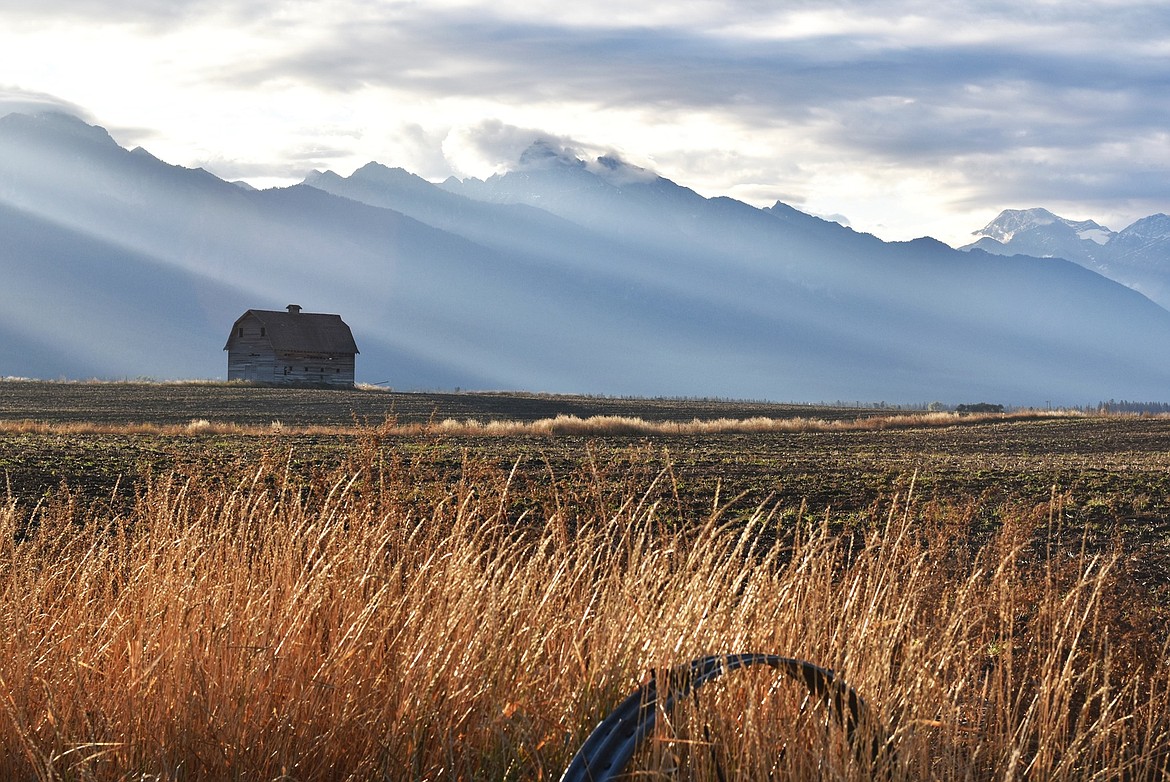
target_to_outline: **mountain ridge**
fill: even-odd
[[[1170,308],[1170,216],[1161,213],[1138,219],[1120,231],[1114,231],[1092,220],[1073,221],[1039,207],[1023,210],[1007,209],[974,234],[978,240],[958,249],[965,250],[977,249],[997,255],[1022,255],[1036,257],[1058,257],[1072,261],[1143,293],[1164,307]]]
[[[1142,296],[1072,262],[959,252],[928,238],[893,244],[779,204],[761,210],[730,198],[711,198],[608,155],[587,162],[546,143],[513,170],[482,180],[431,183],[406,171],[371,162],[347,177],[320,171],[289,189],[247,190],[200,170],[172,166],[143,151],[126,151],[99,129],[85,130],[57,118],[0,122],[0,207],[17,242],[0,246],[0,265],[11,277],[0,302],[0,343],[23,346],[0,353],[0,375],[223,377],[223,341],[233,319],[248,308],[278,309],[291,302],[344,316],[359,342],[358,380],[406,388],[501,388],[618,395],[727,397],[815,401],[833,399],[1091,404],[1106,398],[1157,399],[1170,387],[1170,314]],[[69,306],[54,312],[20,303],[51,300],[56,290]]]

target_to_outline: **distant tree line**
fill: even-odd
[[[1118,401],[1111,399],[1106,402],[1099,402],[1098,411],[1108,413],[1112,412],[1123,413],[1170,413],[1170,403],[1162,402],[1141,402],[1125,400]]]
[[[959,413],[1003,413],[1005,410],[1004,405],[981,402],[970,404],[960,404],[954,409]]]

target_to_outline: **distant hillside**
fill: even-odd
[[[1083,404],[1110,398],[1159,399],[1170,389],[1170,313],[1123,286],[1065,260],[998,257],[984,252],[958,252],[930,239],[890,244],[779,204],[763,210],[726,198],[707,199],[673,182],[609,157],[585,162],[538,143],[508,173],[488,179],[429,183],[407,172],[372,164],[346,177],[322,171],[296,187],[256,192],[119,147],[104,131],[62,114],[0,118],[0,263],[7,277],[0,294],[0,374],[45,377],[224,377],[223,348],[232,320],[248,308],[278,309],[293,301],[310,311],[339,313],[350,323],[359,346],[358,379],[403,389],[498,388],[622,395],[716,397],[787,400],[860,400]]]
[[[1070,260],[1141,292],[1164,307],[1170,307],[1170,216],[1158,214],[1142,218],[1118,233],[1093,221],[1075,221],[1060,217],[1042,208],[1023,210],[1005,210],[993,221],[976,233],[977,241],[960,249],[978,249],[998,255],[1026,255],[1036,257],[1057,257]]]

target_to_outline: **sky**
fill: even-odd
[[[123,147],[142,146],[163,160],[262,187],[292,185],[316,168],[346,175],[372,159],[435,180],[502,173],[536,138],[553,141],[587,159],[610,153],[709,196],[728,196],[762,207],[780,201],[893,241],[928,235],[958,246],[1005,208],[1044,207],[1071,219],[1094,219],[1117,231],[1140,217],[1170,210],[1170,8],[1164,1],[998,0],[679,0],[649,4],[628,0],[317,0],[55,0],[51,3],[0,0],[0,113],[63,108],[107,129]]]

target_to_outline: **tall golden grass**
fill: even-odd
[[[0,778],[51,780],[201,780],[544,779],[557,777],[595,723],[650,673],[706,654],[755,651],[802,657],[834,669],[862,694],[894,741],[896,756],[882,772],[888,779],[1157,779],[1166,773],[1170,743],[1170,670],[1157,607],[1130,583],[1115,554],[1058,542],[1059,497],[1032,508],[998,508],[1004,525],[990,535],[976,531],[979,505],[891,498],[884,512],[844,533],[832,517],[764,508],[737,518],[716,507],[708,518],[668,524],[659,512],[655,479],[633,492],[615,489],[596,473],[554,477],[540,489],[468,457],[459,476],[436,475],[425,454],[404,462],[364,442],[338,472],[299,479],[275,455],[235,477],[213,472],[152,477],[129,507],[110,501],[83,502],[65,489],[35,505],[10,496],[0,510]],[[659,726],[635,764],[647,778],[869,779],[874,775],[822,716],[767,670],[728,676]]]

